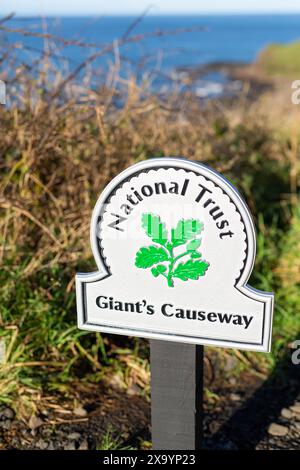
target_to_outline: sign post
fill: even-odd
[[[152,442],[154,450],[191,450],[200,449],[202,438],[203,390],[203,346],[164,341],[150,340],[151,362],[151,405],[152,427]]]
[[[177,158],[156,158],[136,164],[121,173],[105,188],[94,209],[91,225],[91,244],[98,271],[90,274],[77,274],[76,279],[78,325],[81,329],[142,337],[151,339],[152,432],[154,449],[195,449],[200,447],[201,436],[203,344],[266,352],[270,351],[273,307],[273,294],[258,291],[246,285],[255,261],[255,230],[249,210],[236,189],[220,174],[201,164]]]

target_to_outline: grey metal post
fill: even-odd
[[[203,346],[161,341],[150,340],[151,360],[151,398],[152,420],[152,436],[153,450],[192,450],[199,449],[201,445],[202,435],[203,391]]]

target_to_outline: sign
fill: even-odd
[[[274,294],[257,291],[247,284],[255,258],[255,230],[249,210],[236,189],[222,176],[215,171],[201,164],[178,158],[156,158],[139,163],[125,170],[110,182],[101,195],[94,209],[91,224],[91,244],[98,272],[76,275],[78,323],[80,329],[178,342],[236,348],[259,351],[270,351]]]

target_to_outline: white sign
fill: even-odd
[[[122,172],[105,188],[94,209],[91,224],[91,244],[98,272],[76,275],[78,323],[80,329],[173,341],[261,351],[270,351],[274,294],[257,291],[247,285],[255,257],[255,232],[249,210],[235,188],[219,174],[204,165],[177,158],[158,158],[139,163]]]

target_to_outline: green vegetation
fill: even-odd
[[[295,79],[298,79],[300,75],[300,41],[296,41],[285,45],[281,44],[272,44],[265,48],[260,54],[257,62],[260,69],[269,76],[284,76]]]
[[[115,434],[112,429],[109,428],[104,435],[101,442],[99,448],[98,446],[97,450],[138,450],[130,446],[124,446],[123,441],[121,436],[115,436]]]

